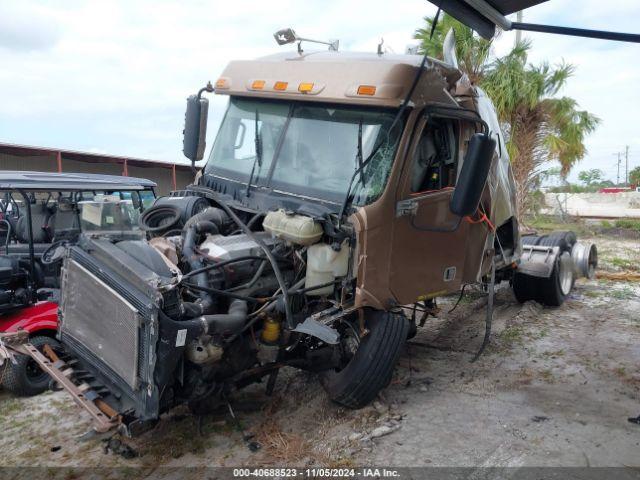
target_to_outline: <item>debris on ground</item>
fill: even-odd
[[[103,440],[103,452],[105,455],[110,453],[121,456],[123,458],[128,459],[132,459],[138,457],[138,454],[133,448],[114,436]]]
[[[613,272],[601,271],[597,273],[597,279],[602,279],[614,281],[627,282],[640,282],[640,273],[624,271],[625,272]]]

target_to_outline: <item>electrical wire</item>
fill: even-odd
[[[272,297],[263,298],[259,298],[241,295],[236,294],[231,292],[210,287],[205,287],[190,283],[184,283],[183,286],[191,289],[228,297],[253,303],[264,303],[272,299]]]
[[[217,201],[218,205],[222,208],[244,233],[252,239],[264,252],[272,266],[276,279],[282,291],[285,311],[285,316],[287,325],[291,330],[295,327],[290,304],[289,303],[289,297],[286,284],[280,268],[276,259],[268,247],[236,214],[231,208],[222,201]]]
[[[253,255],[247,255],[239,257],[220,262],[197,269],[187,273],[183,275],[182,280],[186,279],[204,272],[223,267],[230,264],[235,263],[242,261],[253,260],[267,260],[267,258],[263,256]]]

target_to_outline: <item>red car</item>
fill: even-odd
[[[29,331],[30,343],[37,347],[41,347],[47,343],[57,348],[58,343],[55,339],[58,321],[58,304],[50,301],[41,301],[0,317],[0,332],[15,332],[19,330]],[[2,377],[2,385],[8,390],[15,394],[27,396],[40,393],[48,388],[49,376],[40,369],[34,360],[30,357],[20,355],[15,358],[16,363],[5,368]]]
[[[58,320],[58,296],[60,267],[68,245],[74,243],[82,232],[98,232],[117,228],[136,230],[139,214],[155,200],[154,183],[146,179],[100,175],[64,173],[12,172],[0,172],[0,332],[28,331],[30,343],[38,349],[49,343],[55,350],[61,348],[56,339]],[[3,387],[17,395],[35,395],[47,389],[50,377],[41,370],[32,358],[24,355],[15,355],[13,359],[0,364],[0,380]]]

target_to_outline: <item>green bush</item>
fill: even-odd
[[[636,219],[620,219],[615,221],[615,227],[634,230],[640,232],[640,220]]]

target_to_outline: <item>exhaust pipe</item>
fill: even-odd
[[[585,277],[589,279],[594,279],[598,261],[598,256],[595,244],[591,243],[576,242],[572,248],[571,253],[571,257],[573,261],[574,269],[576,278]]]

